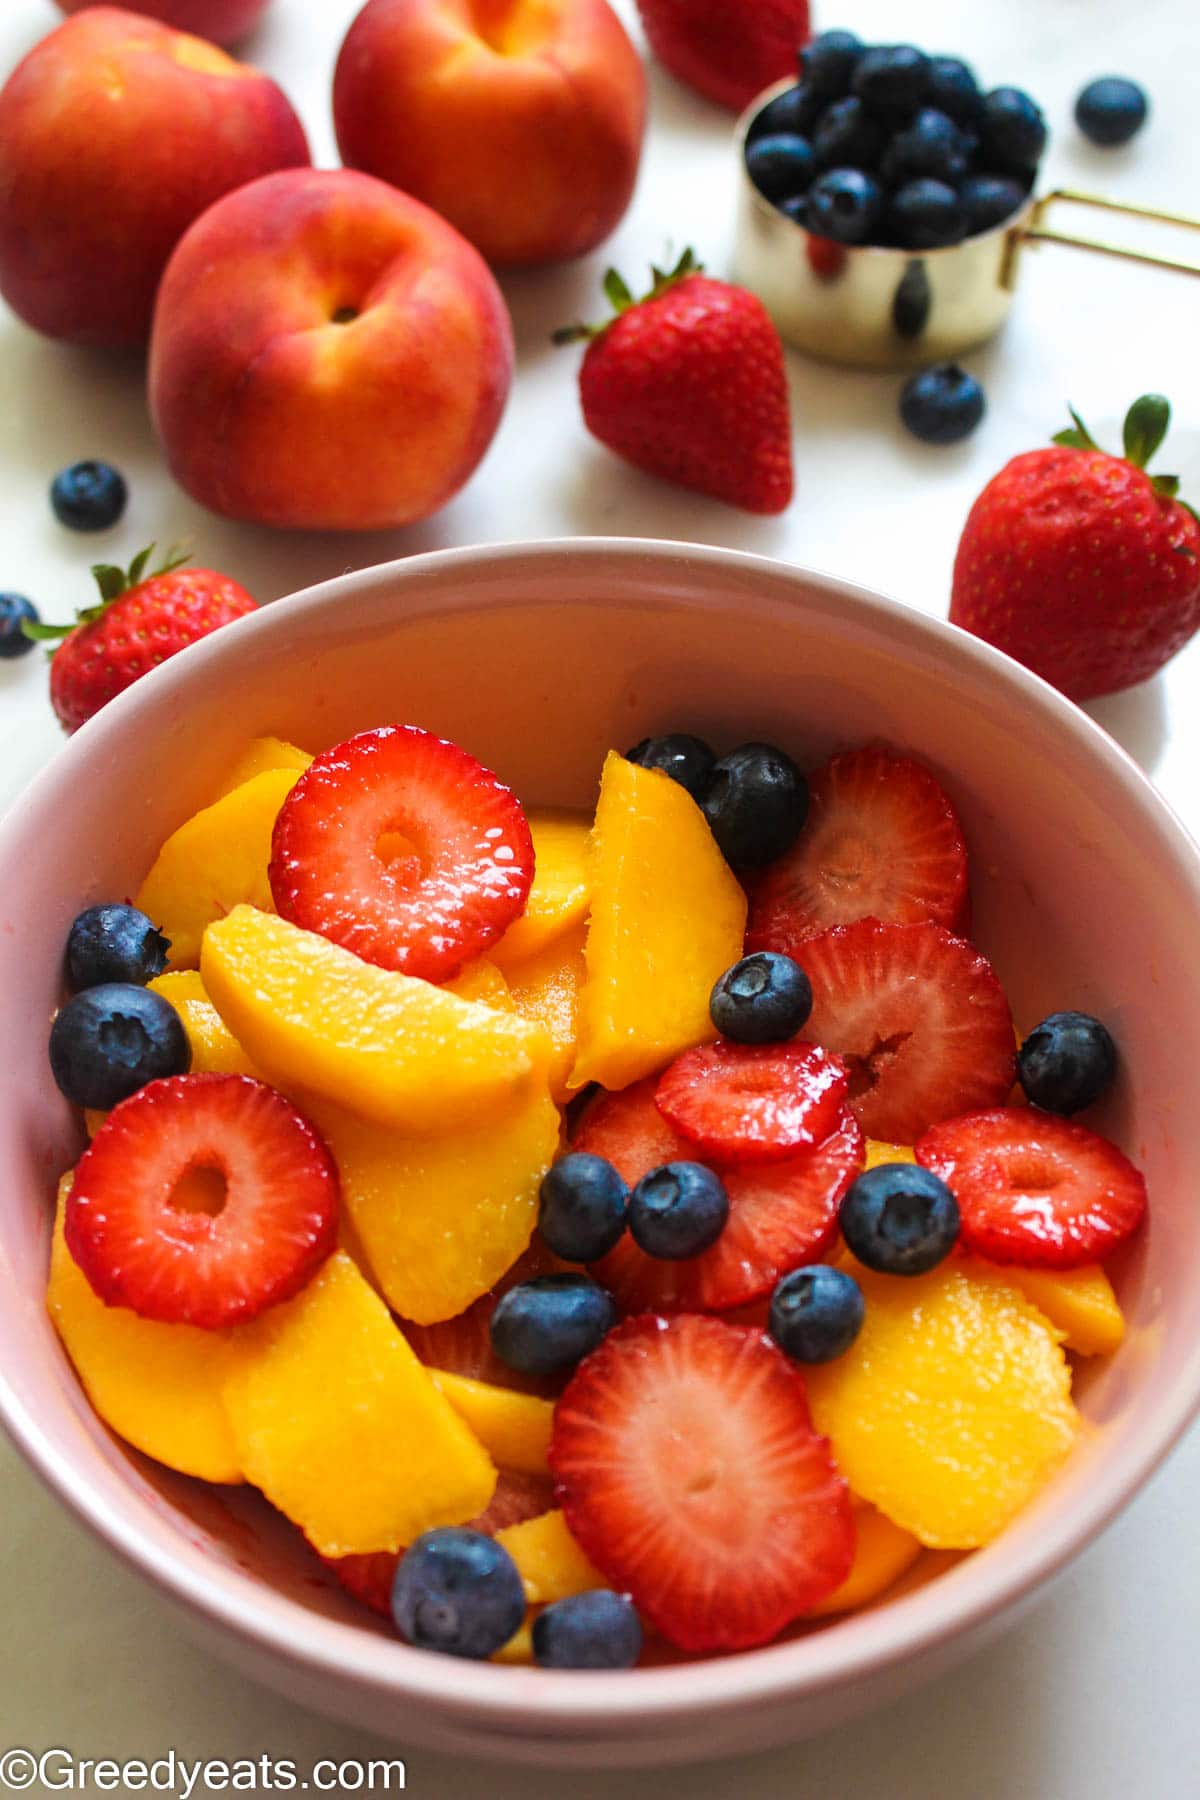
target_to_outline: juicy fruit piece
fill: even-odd
[[[244,1074],[260,1079],[259,1073],[225,1023],[209,998],[199,971],[185,970],[165,974],[150,982],[149,988],[172,1006],[178,1014],[186,1033],[191,1052],[191,1073]]]
[[[310,1111],[326,1139],[339,1170],[345,1207],[374,1277],[392,1309],[422,1325],[454,1317],[492,1287],[526,1249],[535,1224],[539,1185],[557,1150],[561,1122],[542,1080],[530,1079],[500,1112],[431,1133],[402,1134],[325,1103],[309,1101]]]
[[[710,1001],[710,1015],[720,1035],[741,1044],[780,1043],[794,1037],[806,1022],[812,1007],[811,986],[803,970],[792,958],[769,951],[758,951],[739,960],[716,983]]]
[[[819,1046],[803,1042],[780,1045],[749,1046],[720,1042],[685,1052],[659,1077],[655,1102],[667,1121],[696,1147],[700,1155],[721,1163],[776,1162],[824,1139],[835,1124],[848,1090],[848,1073],[844,1064]]]
[[[1076,416],[1075,430],[1057,435],[1056,445],[1015,457],[988,483],[971,508],[956,552],[949,619],[1010,654],[1077,701],[1116,691],[1148,679],[1186,643],[1200,625],[1200,522],[1175,496],[1175,477],[1151,477],[1144,468],[1165,434],[1170,410],[1162,396],[1145,396],[1131,408],[1125,424],[1126,458],[1107,455],[1097,447]]]
[[[960,922],[967,895],[967,855],[961,825],[950,801],[932,773],[918,761],[873,746],[838,755],[809,776],[810,805],[805,825],[790,852],[756,878],[751,888],[747,942],[752,948],[793,954],[800,942],[833,926],[849,924],[868,916],[898,925],[929,921],[952,929]]]
[[[496,1485],[496,1471],[483,1448],[422,1367],[384,1305],[344,1253],[338,1251],[294,1300],[272,1310],[237,1333],[241,1356],[223,1391],[244,1474],[289,1518],[300,1526],[319,1553],[328,1557],[401,1548],[429,1528],[477,1517],[488,1506]]]
[[[1015,1043],[1011,1014],[1002,989],[987,960],[969,943],[932,924],[895,925],[865,918],[853,924],[835,927],[795,947],[812,985],[815,1003],[806,1030],[809,1037],[839,1054],[850,1066],[850,1104],[866,1135],[909,1144],[934,1121],[959,1113],[1003,1103],[1014,1079]]]
[[[915,1536],[893,1522],[875,1508],[856,1499],[854,1503],[856,1542],[854,1563],[845,1581],[825,1600],[812,1609],[808,1617],[821,1617],[861,1609],[888,1590],[916,1561],[924,1548]]]
[[[592,1262],[612,1249],[625,1230],[629,1195],[628,1187],[614,1167],[604,1159],[577,1150],[560,1158],[545,1175],[540,1188],[538,1226],[543,1240],[558,1255],[569,1261]]]
[[[887,222],[903,246],[915,249],[941,248],[961,241],[966,235],[967,226],[966,211],[956,189],[943,181],[922,177],[906,183],[892,196],[887,211]]]
[[[861,41],[852,31],[832,28],[817,35],[800,51],[799,60],[800,75],[807,91],[817,100],[832,100],[848,92],[855,68],[863,49]]]
[[[638,0],[638,9],[654,56],[678,79],[716,103],[738,112],[760,92],[793,71],[798,46],[809,36],[809,0],[761,0],[752,7],[729,7],[718,0]]]
[[[260,774],[277,769],[291,769],[301,774],[313,761],[311,754],[285,740],[269,735],[252,739],[228,769],[214,798],[219,799]]]
[[[1117,1072],[1117,1051],[1111,1036],[1101,1021],[1081,1012],[1071,1011],[1051,1014],[1031,1031],[1020,1046],[1017,1057],[1017,1077],[1027,1098],[1037,1107],[1056,1114],[1070,1115],[1095,1102],[1111,1084]]]
[[[540,1275],[509,1289],[496,1303],[489,1325],[492,1348],[503,1363],[522,1373],[547,1377],[572,1367],[593,1350],[615,1323],[616,1311],[609,1293],[585,1275],[574,1273]]]
[[[743,1648],[769,1642],[786,1624],[825,1598],[845,1579],[853,1559],[854,1534],[849,1495],[808,1415],[803,1380],[763,1334],[693,1314],[670,1320],[649,1316],[624,1322],[577,1372],[557,1407],[551,1461],[566,1522],[587,1555],[673,1645],[695,1651]]]
[[[745,921],[745,896],[719,853],[699,807],[677,782],[656,770],[642,768],[611,752],[604,763],[593,837],[593,901],[585,952],[587,976],[580,999],[579,1047],[571,1085],[593,1081],[618,1089],[661,1067],[680,1051],[713,1038],[708,1001],[715,981],[741,953]]]
[[[627,1234],[607,1257],[594,1266],[593,1273],[613,1294],[623,1312],[727,1309],[767,1294],[783,1272],[821,1258],[836,1239],[838,1203],[862,1163],[862,1136],[850,1111],[844,1110],[833,1133],[821,1144],[783,1162],[743,1169],[725,1168],[719,1171],[729,1200],[729,1218],[717,1243],[697,1259],[668,1263],[646,1256]],[[575,1139],[575,1147],[609,1158],[627,1182],[636,1182],[651,1169],[688,1156],[690,1146],[668,1125],[655,1104],[653,1079],[619,1093],[601,1096],[588,1108]]]
[[[962,1215],[962,1243],[992,1261],[1068,1270],[1104,1259],[1139,1227],[1146,1209],[1146,1186],[1141,1174],[1115,1145],[1089,1129],[1027,1107],[1002,1108],[949,1119],[927,1131],[915,1144],[917,1160],[951,1186]]]
[[[758,137],[746,146],[745,159],[747,171],[755,187],[769,200],[781,202],[801,193],[808,185],[815,171],[814,149],[807,139],[789,133]]]
[[[788,852],[804,823],[808,806],[807,783],[794,761],[775,745],[746,742],[717,761],[706,783],[701,805],[720,850],[735,869],[758,868]]]
[[[574,813],[533,810],[527,816],[534,851],[534,873],[524,909],[492,947],[491,956],[502,971],[507,971],[544,951],[585,917],[591,894],[589,821]]]
[[[525,906],[533,877],[533,846],[526,818],[512,792],[465,750],[416,726],[388,726],[360,733],[316,757],[296,784],[276,823],[271,847],[270,886],[279,914],[379,966],[433,981],[445,980],[500,937]]]
[[[1120,146],[1131,140],[1141,128],[1147,118],[1148,104],[1144,90],[1134,82],[1122,77],[1107,76],[1093,80],[1082,89],[1075,102],[1074,117],[1082,133],[1091,143],[1104,147]]]
[[[979,123],[979,132],[983,159],[988,169],[1026,176],[1035,170],[1045,148],[1047,133],[1044,117],[1035,102],[1024,91],[1011,87],[998,87],[984,96]]]
[[[624,753],[626,760],[644,767],[659,769],[676,781],[699,802],[716,759],[711,747],[702,739],[688,733],[671,733],[642,739]]]
[[[772,1338],[792,1360],[805,1364],[828,1362],[844,1353],[858,1335],[864,1315],[864,1302],[861,1290],[850,1272],[823,1264],[791,1271],[776,1285],[770,1300],[768,1329]]]
[[[976,1264],[954,1257],[926,1275],[902,1279],[860,1271],[866,1306],[862,1331],[845,1356],[805,1374],[813,1419],[832,1444],[837,1463],[853,1490],[929,1547],[967,1549],[991,1542],[1052,1475],[1072,1448],[1078,1427],[1060,1335],[1013,1285]]]
[[[50,1066],[56,1084],[68,1101],[90,1109],[108,1109],[136,1092],[152,1080],[184,1073],[190,1064],[188,1042],[177,1014],[160,997],[133,983],[106,983],[78,993],[61,1008],[51,1026],[48,1049]]]
[[[522,1576],[527,1604],[533,1605],[551,1604],[564,1598],[605,1586],[604,1578],[587,1557],[571,1534],[561,1509],[556,1508],[497,1531],[497,1538],[509,1552]]]
[[[488,957],[479,957],[465,966],[456,976],[441,984],[445,990],[463,999],[475,1001],[501,1011],[512,1012],[516,1010],[511,998],[506,978]]]
[[[986,409],[984,390],[974,377],[954,363],[941,363],[919,372],[904,383],[899,402],[900,417],[907,430],[922,442],[939,445],[955,443],[969,436],[980,425]],[[970,230],[970,216],[967,212],[967,226]]]
[[[152,1083],[114,1109],[79,1161],[66,1214],[66,1244],[96,1293],[109,1304],[127,1306],[144,1318],[209,1328],[242,1323],[293,1296],[312,1276],[336,1243],[339,1196],[337,1173],[326,1147],[306,1119],[272,1089],[243,1075],[184,1075]]]
[[[235,1037],[271,1079],[283,1086],[307,1089],[379,1123],[417,1132],[459,1128],[464,1117],[513,1102],[545,1050],[536,1029],[484,1006],[462,1000],[423,981],[364,962],[323,937],[248,906],[239,906],[205,931],[200,965],[205,988]]]
[[[601,1670],[627,1669],[636,1666],[644,1639],[640,1622],[629,1598],[603,1588],[572,1596],[549,1606],[533,1620],[531,1638],[534,1661],[542,1668]]]
[[[69,931],[66,949],[67,980],[75,992],[111,981],[146,985],[164,972],[170,945],[145,914],[126,904],[108,904],[87,908],[76,917]]]
[[[118,470],[101,461],[87,460],[62,469],[55,477],[50,487],[50,503],[56,518],[69,529],[84,532],[104,530],[115,524],[124,512],[128,496],[126,483]]]
[[[422,1535],[401,1557],[393,1587],[392,1609],[397,1629],[405,1640],[419,1648],[477,1660],[486,1659],[504,1646],[523,1623],[525,1612],[521,1580],[512,1559],[495,1538],[460,1526],[432,1530]]]
[[[1120,1346],[1125,1334],[1125,1319],[1107,1276],[1098,1263],[1067,1270],[1030,1269],[1006,1264],[1001,1271],[1004,1279],[1020,1290],[1063,1336],[1065,1348],[1085,1356],[1111,1354]]]
[[[123,1306],[110,1306],[97,1296],[65,1245],[64,1220],[73,1177],[69,1172],[60,1182],[46,1303],[58,1334],[96,1412],[123,1439],[148,1456],[185,1474],[220,1483],[238,1483],[242,1478],[237,1450],[221,1399],[222,1384],[233,1365],[237,1350],[230,1334],[143,1319]]]
[[[157,922],[171,942],[170,968],[196,967],[205,928],[243,903],[267,912],[275,910],[267,873],[274,822],[298,775],[291,769],[276,769],[263,772],[187,820],[166,840],[136,896],[137,907]]]
[[[548,1473],[547,1453],[551,1435],[553,1407],[547,1400],[431,1368],[429,1375],[438,1389],[470,1427],[499,1467],[532,1475]]]
[[[869,174],[853,168],[830,169],[818,176],[808,190],[804,218],[807,228],[821,238],[839,244],[862,244],[869,241],[878,226],[883,209],[884,195],[879,183]]]
[[[636,1245],[651,1258],[673,1261],[691,1260],[718,1242],[729,1216],[729,1199],[719,1176],[700,1163],[677,1160],[647,1174],[633,1188],[629,1202],[629,1233]]]
[[[990,230],[1020,210],[1027,203],[1028,191],[1026,182],[1007,177],[979,174],[968,177],[961,185],[959,192],[966,211],[968,236]]]
[[[890,1163],[912,1163],[916,1160],[914,1151],[911,1145],[887,1142],[868,1138],[865,1145],[864,1169],[869,1170]]]
[[[960,1234],[960,1214],[955,1198],[948,1186],[928,1169],[901,1162],[877,1166],[855,1178],[839,1207],[839,1221],[844,1239],[853,1255],[870,1269],[891,1275],[908,1276],[923,1274],[943,1260],[953,1248]]]
[[[424,1327],[403,1319],[401,1323],[406,1336],[423,1363],[434,1370],[450,1372],[470,1379],[544,1396],[553,1396],[562,1390],[563,1378],[533,1376],[514,1371],[497,1357],[491,1345],[490,1321],[500,1295],[536,1275],[564,1267],[545,1248],[536,1235],[529,1249],[495,1287],[455,1318]]]
[[[930,59],[919,49],[907,44],[869,46],[856,60],[851,80],[852,91],[871,108],[886,116],[890,113],[912,112],[921,104],[927,93],[930,75]]]
[[[548,1071],[552,1096],[562,1105],[574,1090],[572,1076],[576,1060],[580,1025],[580,997],[588,975],[584,952],[587,927],[581,922],[538,954],[507,969],[508,1001],[520,1016],[545,1028],[553,1048]]]

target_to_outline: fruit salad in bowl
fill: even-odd
[[[4,1090],[23,1155],[11,1175],[6,1414],[29,1453],[81,1512],[249,1667],[322,1706],[424,1740],[549,1759],[651,1760],[769,1741],[828,1722],[927,1673],[1000,1620],[1104,1523],[1166,1450],[1200,1397],[1186,1308],[1200,1285],[1200,1237],[1182,1202],[1189,1133],[1179,1057],[1192,1025],[1182,953],[1196,905],[1196,853],[1151,790],[1093,726],[1006,658],[889,603],[747,558],[668,547],[586,544],[434,557],[330,584],[189,650],[82,730],[53,770],[62,849],[29,851],[37,791],[9,823],[8,866],[38,887],[40,963],[25,948],[3,993],[40,1042]],[[80,795],[104,759],[147,798],[100,829]]]

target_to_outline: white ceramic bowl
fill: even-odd
[[[733,1753],[825,1728],[934,1674],[999,1630],[1137,1491],[1194,1414],[1200,1397],[1200,1216],[1193,1201],[1200,1137],[1192,1074],[1200,1065],[1200,857],[1141,773],[1085,715],[1015,664],[953,628],[831,579],[708,548],[596,540],[439,553],[333,581],[220,632],[134,687],[69,742],[0,828],[0,1037],[7,1054],[0,1094],[0,1410],[17,1442],[56,1493],[168,1601],[210,1646],[300,1702],[416,1744],[549,1764],[641,1764]],[[575,1675],[467,1664],[408,1650],[320,1578],[294,1534],[251,1497],[206,1489],[130,1454],[94,1418],[52,1333],[42,1303],[55,1178],[79,1150],[79,1124],[51,1086],[43,1051],[68,923],[83,905],[133,891],[164,835],[200,804],[246,738],[271,731],[316,748],[372,723],[411,719],[462,742],[532,801],[587,806],[604,751],[660,729],[696,729],[725,747],[748,736],[778,740],[809,763],[833,748],[879,736],[928,758],[960,805],[972,849],[976,937],[996,963],[1023,1025],[1064,1004],[1103,1015],[1123,1047],[1124,1072],[1102,1122],[1146,1169],[1153,1213],[1121,1276],[1130,1337],[1114,1360],[1083,1372],[1079,1392],[1094,1429],[1062,1474],[995,1545],[933,1575],[929,1567],[879,1607],[755,1653],[614,1675]]]

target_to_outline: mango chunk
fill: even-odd
[[[587,976],[580,998],[579,1044],[571,1085],[577,1087],[591,1080],[617,1090],[655,1071],[685,1049],[712,1039],[716,1034],[709,1015],[709,999],[714,982],[742,953],[747,905],[743,891],[719,852],[702,812],[690,795],[661,771],[642,768],[611,752],[604,763],[592,841],[592,904],[585,951]]]
[[[462,1523],[479,1515],[491,1501],[498,1475],[490,1458],[450,1403],[440,1395],[383,1304],[346,1254],[338,1251],[295,1299],[273,1307],[237,1331],[239,1356],[223,1387],[224,1401],[244,1473],[305,1535],[323,1557],[401,1548],[434,1526]]]
[[[504,1665],[528,1665],[534,1662],[532,1639],[532,1617],[528,1615],[511,1639],[488,1659],[494,1663]]]
[[[1100,1264],[1093,1264],[1066,1271],[1040,1270],[1006,1266],[997,1273],[1014,1285],[1063,1335],[1066,1348],[1084,1356],[1111,1354],[1121,1345],[1125,1334],[1125,1319],[1108,1278]]]
[[[805,1371],[812,1413],[817,1429],[830,1439],[837,1464],[853,1490],[930,1548],[970,1549],[993,1540],[1057,1469],[1074,1444],[1079,1422],[1070,1394],[1071,1377],[1058,1332],[1012,1283],[981,1264],[954,1257],[920,1278],[888,1277],[855,1267],[867,1303],[864,1324],[855,1344],[837,1361]]]
[[[441,984],[443,990],[465,1000],[473,1001],[504,1011],[514,1011],[505,976],[495,964],[486,957],[478,957],[463,968],[456,977]]]
[[[274,910],[268,875],[272,831],[278,811],[298,776],[296,770],[276,769],[260,774],[191,817],[165,841],[134,902],[170,938],[169,968],[177,969],[197,966],[204,927],[244,902],[266,912]]]
[[[477,1121],[468,1110],[461,1126],[433,1135],[401,1134],[310,1098],[304,1108],[327,1142],[339,1169],[344,1209],[374,1277],[392,1308],[422,1326],[456,1317],[500,1279],[528,1246],[536,1220],[540,1184],[558,1149],[561,1121],[541,1076],[529,1079],[504,1112]]]
[[[553,1423],[554,1403],[536,1396],[431,1368],[429,1372],[435,1386],[462,1416],[496,1463],[505,1468],[536,1475],[549,1473],[548,1451]]]
[[[535,874],[525,908],[489,953],[503,971],[543,950],[586,915],[591,893],[590,845],[590,821],[570,812],[532,810],[527,813],[535,854]]]
[[[526,1598],[530,1605],[547,1604],[584,1592],[611,1585],[590,1562],[569,1532],[562,1510],[554,1510],[498,1531],[495,1540],[506,1548],[516,1564],[525,1586]]]
[[[914,1535],[865,1502],[856,1501],[854,1507],[856,1534],[855,1558],[849,1574],[841,1585],[806,1616],[822,1617],[858,1609],[876,1599],[894,1584],[913,1564],[922,1553],[923,1546]]]
[[[204,986],[228,1027],[267,1078],[284,1089],[303,1088],[376,1122],[412,1132],[462,1129],[465,1121],[514,1101],[536,1064],[544,1068],[548,1053],[544,1032],[520,1019],[463,999],[424,981],[369,964],[318,935],[248,906],[240,906],[206,930],[200,963]]]
[[[867,1138],[865,1142],[864,1172],[883,1164],[894,1163],[916,1163],[915,1152],[912,1146]]]
[[[106,1305],[95,1293],[68,1251],[64,1236],[64,1214],[73,1176],[69,1172],[60,1182],[52,1248],[47,1303],[51,1318],[93,1407],[114,1432],[143,1453],[180,1472],[218,1483],[239,1483],[243,1479],[237,1447],[221,1399],[222,1385],[235,1363],[234,1333],[143,1319],[127,1308]]]
[[[263,736],[251,740],[230,767],[214,797],[219,799],[262,773],[274,770],[293,770],[298,774],[303,772],[313,760],[311,755],[293,744],[274,736]]]
[[[259,1079],[259,1072],[238,1041],[230,1031],[209,997],[199,971],[186,970],[165,974],[151,981],[148,986],[168,1001],[181,1017],[192,1051],[191,1068],[193,1072],[232,1074],[247,1074]]]
[[[508,1002],[523,1017],[544,1027],[553,1046],[549,1072],[551,1094],[562,1105],[572,1093],[572,1076],[579,1034],[580,996],[587,975],[584,954],[585,927],[580,923],[540,951],[508,969]]]

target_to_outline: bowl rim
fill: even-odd
[[[1054,1519],[996,1576],[985,1556],[972,1555],[925,1586],[866,1612],[832,1622],[816,1633],[753,1650],[605,1676],[555,1671],[548,1689],[542,1672],[440,1658],[351,1623],[310,1612],[240,1569],[226,1568],[181,1543],[176,1554],[141,1537],[118,1498],[95,1491],[54,1444],[0,1368],[0,1420],[29,1464],[59,1499],[129,1566],[189,1612],[300,1673],[421,1705],[460,1729],[492,1729],[519,1738],[561,1738],[625,1720],[643,1727],[826,1694],[865,1680],[1005,1615],[1085,1548],[1147,1481],[1200,1410],[1200,1335],[1172,1383],[1139,1413],[1120,1464],[1099,1467],[1065,1519]],[[773,599],[794,604],[801,589],[806,610],[844,621],[848,609],[864,617],[881,637],[934,645],[948,668],[984,677],[1015,704],[1033,707],[1050,726],[1085,746],[1156,832],[1164,853],[1200,910],[1200,847],[1134,760],[1088,715],[1026,668],[953,624],[837,576],[751,553],[671,540],[599,537],[546,539],[434,551],[338,575],[242,618],[170,659],[104,708],[63,746],[0,819],[0,868],[7,865],[7,840],[19,836],[57,788],[121,736],[149,695],[164,696],[203,680],[205,671],[310,613],[420,585],[444,572],[484,571],[499,564],[578,565],[581,558],[672,573],[674,585],[658,595],[665,605],[715,610],[718,596],[686,592],[678,576],[696,568],[740,574],[765,586]],[[465,580],[453,591],[435,582],[429,612],[469,611],[486,603]]]

